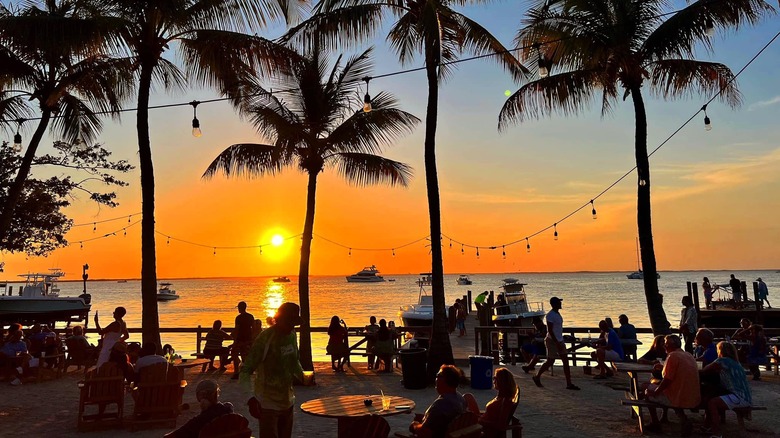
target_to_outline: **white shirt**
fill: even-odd
[[[552,310],[545,315],[545,321],[548,327],[548,337],[552,337],[559,342],[564,342],[562,326],[563,324],[563,319],[559,312]],[[551,321],[554,325],[553,330],[549,330],[550,325]]]

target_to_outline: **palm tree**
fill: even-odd
[[[436,160],[436,136],[438,109],[439,84],[452,70],[452,64],[463,51],[476,55],[490,55],[512,74],[514,79],[521,79],[527,71],[487,29],[452,8],[453,3],[459,6],[482,3],[478,1],[465,0],[454,2],[447,0],[322,0],[315,9],[315,16],[290,30],[287,39],[297,43],[333,44],[338,41],[358,41],[373,35],[380,27],[386,11],[396,18],[390,29],[387,39],[403,65],[411,62],[419,51],[423,54],[428,90],[424,146],[425,173],[430,223],[432,287],[431,291],[434,309],[432,336],[429,345],[427,370],[431,379],[441,365],[454,363],[448,330],[444,290],[440,197]]]
[[[664,0],[541,0],[529,11],[525,26],[519,31],[517,42],[524,47],[525,56],[542,64],[540,79],[529,82],[507,99],[499,115],[499,129],[504,129],[512,122],[549,115],[556,112],[568,115],[583,111],[600,90],[602,115],[608,113],[621,94],[624,99],[631,97],[635,116],[635,154],[637,173],[637,221],[642,263],[644,270],[644,286],[650,320],[654,333],[668,333],[669,325],[658,290],[657,271],[651,223],[650,172],[647,145],[647,117],[642,92],[644,86],[666,99],[682,97],[696,92],[709,95],[719,93],[718,98],[733,107],[740,103],[740,95],[730,69],[723,64],[692,59],[697,44],[710,51],[712,47],[709,35],[713,27],[726,27],[755,22],[772,8],[761,0],[704,0],[693,2],[683,9],[670,14],[664,14],[668,2]],[[552,67],[556,69],[556,74],[545,75]]]
[[[117,115],[133,77],[127,73],[129,65],[122,60],[110,59],[103,54],[112,40],[107,28],[78,2],[48,0],[43,10],[31,3],[19,11],[11,11],[0,5],[0,87],[0,118],[18,117],[18,129],[33,111],[28,102],[37,102],[39,115],[37,126],[28,145],[2,208],[0,223],[0,241],[4,241],[8,236],[16,206],[20,199],[38,148],[44,135],[51,125],[55,134],[70,142],[95,140],[103,125],[97,113],[110,113]]]
[[[287,167],[295,166],[308,176],[307,199],[299,271],[299,291],[301,311],[303,321],[300,346],[301,363],[305,369],[313,370],[311,343],[309,293],[309,265],[314,224],[317,177],[328,168],[332,168],[349,183],[359,186],[383,183],[406,186],[411,176],[411,168],[405,164],[378,156],[384,146],[413,130],[419,119],[397,108],[397,101],[388,93],[378,93],[372,100],[372,109],[369,113],[358,109],[364,105],[358,93],[363,79],[371,69],[370,48],[343,63],[340,55],[330,70],[324,54],[318,50],[298,56],[295,67],[290,72],[282,72],[274,78],[282,91],[272,94],[257,82],[244,84],[241,94],[235,102],[242,114],[246,115],[261,135],[270,141],[264,144],[246,143],[232,145],[217,156],[204,173],[204,178],[210,178],[220,171],[229,177],[244,175],[251,178],[277,174]]]
[[[266,73],[274,69],[279,60],[272,61],[272,56],[268,49],[276,47],[266,40],[242,32],[263,28],[270,20],[293,20],[298,12],[299,2],[285,0],[91,0],[106,16],[111,17],[123,31],[123,40],[130,52],[138,78],[137,127],[142,195],[142,340],[160,345],[159,322],[156,298],[157,286],[154,211],[155,207],[153,162],[149,128],[149,99],[154,81],[165,88],[184,86],[186,77],[217,87],[222,91],[240,80],[242,76],[257,71]],[[188,75],[162,55],[173,47],[179,48],[183,65]],[[237,62],[243,65],[248,58],[250,71],[237,68]]]

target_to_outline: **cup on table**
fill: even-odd
[[[383,396],[382,399],[382,409],[385,410],[389,410],[390,408],[390,402],[391,400],[389,396]]]

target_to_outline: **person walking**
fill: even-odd
[[[714,289],[709,280],[708,277],[703,277],[702,287],[705,300],[705,305],[707,309],[715,309],[712,303],[713,293]]]
[[[730,275],[729,285],[732,290],[732,296],[734,303],[735,310],[742,308],[742,292],[741,281],[736,278],[734,274]]]
[[[235,380],[239,378],[239,368],[241,360],[245,360],[253,340],[253,328],[255,321],[254,316],[246,311],[247,307],[246,302],[242,301],[237,304],[238,314],[235,319],[235,328],[232,335],[234,342],[232,346],[231,352],[233,360],[234,370],[233,375],[231,379]]]
[[[767,308],[771,308],[771,305],[768,300],[768,289],[766,284],[760,276],[756,281],[758,282],[758,300],[760,305],[763,305],[764,300],[766,302]]]
[[[691,297],[686,295],[682,299],[683,308],[681,311],[681,318],[679,326],[679,330],[685,341],[685,351],[692,354],[693,352],[693,342],[697,329],[697,312],[693,304]]]
[[[303,381],[303,371],[299,359],[297,340],[294,328],[303,323],[300,313],[300,307],[294,303],[287,302],[282,304],[275,313],[275,325],[263,331],[254,342],[241,369],[239,382],[246,392],[253,392],[256,400],[250,399],[250,406],[255,405],[259,402],[260,409],[259,422],[259,437],[264,438],[291,438],[293,428],[293,409],[295,402],[293,387],[293,380]],[[253,391],[251,383],[251,375],[256,372]]]
[[[568,353],[564,343],[563,334],[563,318],[560,313],[562,306],[562,298],[554,297],[549,300],[552,310],[546,314],[545,319],[547,326],[547,334],[545,338],[545,344],[547,351],[547,359],[532,378],[537,387],[543,387],[541,380],[541,375],[551,367],[556,359],[560,359],[563,363],[564,374],[567,384],[566,389],[573,390],[580,390],[580,388],[572,383],[571,374],[568,358]]]

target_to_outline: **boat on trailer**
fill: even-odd
[[[39,323],[53,326],[55,322],[75,322],[86,321],[91,307],[91,295],[83,294],[77,297],[63,297],[59,296],[60,289],[57,284],[58,280],[66,274],[59,269],[53,269],[46,273],[31,273],[18,275],[25,279],[25,284],[19,287],[18,295],[13,295],[13,287],[6,282],[0,283],[0,326],[11,323],[17,322],[24,325]]]
[[[533,327],[532,321],[534,317],[539,317],[543,318],[545,314],[544,305],[542,302],[528,302],[525,290],[526,283],[521,283],[517,278],[505,278],[502,287],[504,290],[503,294],[506,301],[505,305],[495,307],[495,314],[492,318],[493,323],[498,326],[510,326]]]

